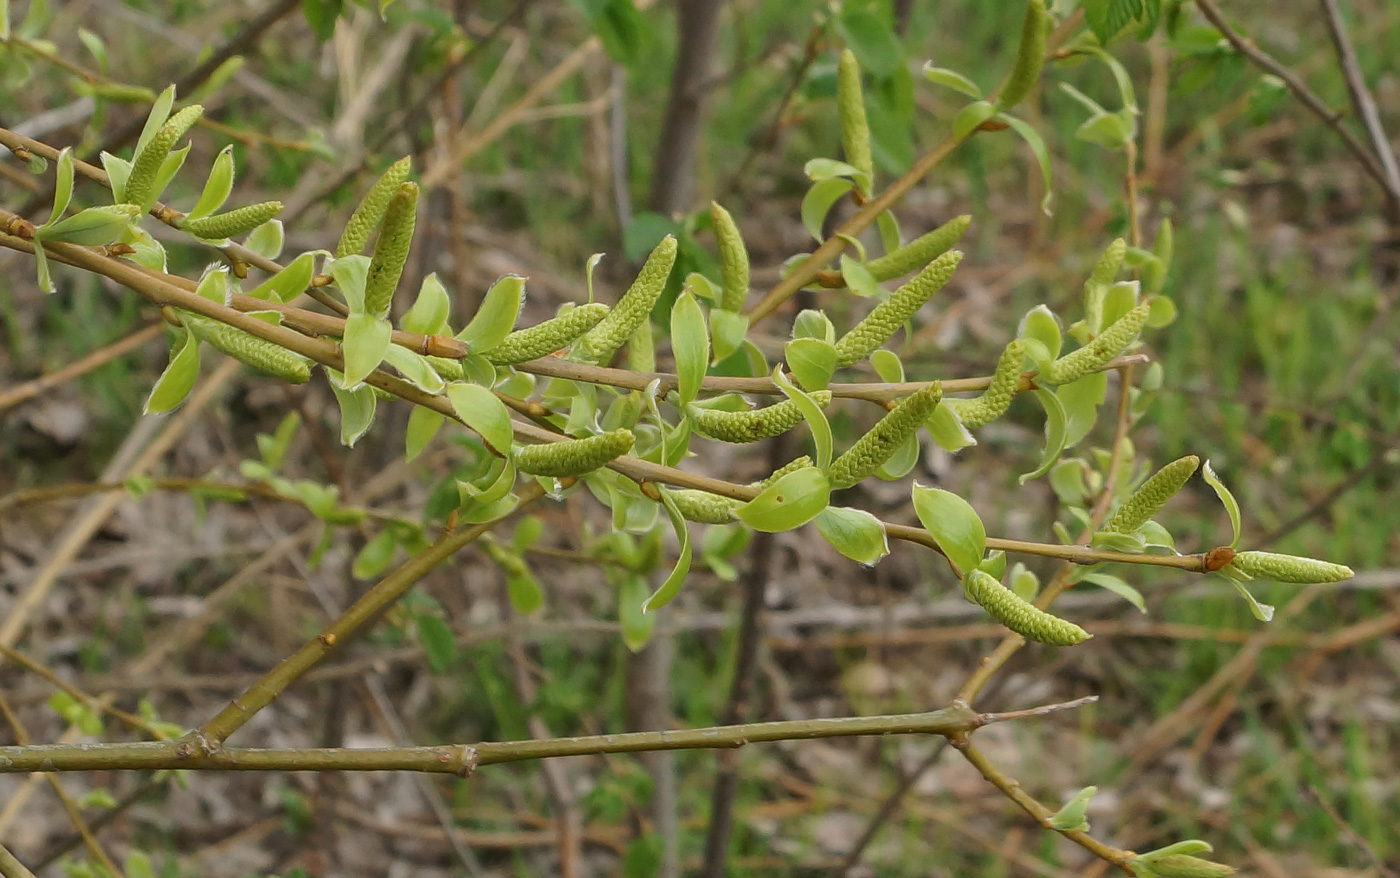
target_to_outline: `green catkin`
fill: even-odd
[[[652,308],[664,289],[676,259],[677,243],[675,236],[667,235],[652,251],[636,279],[604,319],[581,337],[576,348],[576,354],[580,361],[597,365],[606,362],[633,334],[639,325],[649,317]]]
[[[706,409],[697,407],[690,410],[694,425],[701,433],[712,438],[731,443],[746,443],[758,441],[785,433],[803,420],[802,412],[794,401],[788,400],[777,404],[754,410],[734,412]],[[831,391],[817,391],[809,394],[822,409],[829,405],[832,398]]]
[[[950,250],[931,262],[917,275],[896,290],[887,301],[880,303],[862,320],[836,342],[837,366],[843,368],[862,361],[883,344],[939,290],[948,282],[963,256],[962,251]]]
[[[1078,644],[1092,636],[1075,624],[1045,612],[1019,597],[990,574],[980,569],[974,569],[964,580],[964,591],[968,599],[980,606],[1007,628],[1029,640],[1050,645],[1066,646]]]
[[[1238,552],[1226,569],[1233,569],[1254,578],[1284,582],[1306,584],[1339,582],[1350,578],[1355,574],[1349,567],[1310,558],[1258,551]]]
[[[1001,417],[1006,411],[1019,388],[1024,356],[1024,344],[1019,338],[1009,343],[1002,354],[990,384],[979,397],[971,400],[946,400],[944,404],[950,404],[966,428],[979,428]]]
[[[384,214],[382,227],[377,238],[365,282],[364,300],[365,312],[376,317],[385,317],[390,309],[393,297],[409,253],[416,221],[416,208],[419,189],[414,182],[401,183],[390,199]]]
[[[1086,345],[1052,363],[1046,374],[1038,376],[1041,383],[1054,386],[1071,383],[1095,371],[1129,346],[1138,335],[1146,324],[1150,309],[1150,300],[1141,303],[1129,311]]]
[[[1166,878],[1225,878],[1236,873],[1235,867],[1187,855],[1168,855],[1150,860],[1149,864],[1152,874]]]
[[[284,208],[281,201],[267,201],[208,216],[200,219],[184,221],[180,227],[201,238],[215,240],[242,235],[273,219]]]
[[[970,225],[972,215],[962,214],[890,253],[867,262],[866,267],[875,280],[881,282],[904,276],[910,272],[926,265],[949,250],[964,234]]]
[[[838,109],[841,126],[843,151],[847,162],[867,176],[867,183],[860,188],[868,193],[870,182],[873,178],[873,165],[871,147],[871,135],[862,93],[860,68],[854,53],[849,48],[841,53],[838,63],[837,90]]]
[[[361,254],[371,234],[381,221],[392,197],[409,175],[411,168],[411,157],[406,156],[390,166],[364,197],[353,213],[343,232],[336,249],[336,258]]]
[[[462,381],[466,380],[465,368],[460,360],[442,357],[428,356],[426,358],[435,371],[446,381]]]
[[[585,438],[563,442],[550,442],[533,445],[517,446],[512,453],[519,471],[534,475],[561,478],[582,475],[600,468],[631,450],[635,441],[633,433],[626,429],[619,429]]]
[[[189,312],[179,311],[180,321],[191,330],[197,338],[246,364],[291,383],[300,384],[309,380],[311,364],[306,358],[275,343],[219,321]]]
[[[1200,460],[1196,455],[1188,455],[1163,466],[1132,494],[1099,529],[1106,533],[1133,533],[1143,526],[1174,496],[1178,493],[1198,468]]]
[[[1025,13],[1021,40],[1014,66],[1000,94],[998,105],[1003,110],[1011,109],[1025,99],[1034,87],[1040,76],[1045,56],[1046,38],[1053,24],[1042,0],[1030,0]]]
[[[174,114],[157,132],[134,159],[127,180],[122,201],[145,206],[147,200],[159,196],[152,191],[162,165],[176,143],[195,123],[202,116],[203,106],[195,104],[187,107]]]
[[[722,310],[737,312],[741,310],[749,293],[750,271],[749,256],[738,227],[730,213],[716,202],[711,202],[710,211],[719,251],[721,270],[721,300],[718,307]]]
[[[792,472],[815,465],[813,461],[808,455],[802,455],[775,471],[767,477],[749,485],[760,490],[765,489]]]
[[[1101,287],[1111,285],[1117,277],[1126,256],[1127,245],[1125,240],[1121,237],[1114,240],[1103,253],[1087,284]]]
[[[844,453],[833,461],[827,471],[828,482],[833,490],[850,488],[870,476],[892,456],[909,437],[913,435],[932,413],[942,399],[941,384],[935,383],[905,398],[896,408],[888,413],[866,434],[859,439]]]
[[[682,517],[690,521],[705,524],[728,524],[736,521],[735,509],[742,505],[741,501],[699,490],[683,489],[666,492],[674,501]]]
[[[588,303],[579,305],[556,317],[531,327],[510,333],[496,346],[482,354],[492,365],[512,365],[545,356],[569,346],[604,319],[610,310],[603,303]]]

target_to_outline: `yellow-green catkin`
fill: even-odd
[[[604,319],[582,336],[576,348],[576,356],[583,362],[598,364],[605,363],[631,337],[639,325],[648,319],[652,308],[664,289],[675,261],[677,250],[677,242],[675,236],[667,235],[652,251],[639,274],[630,287]]]
[[[450,382],[466,380],[465,368],[460,360],[442,357],[428,356],[427,361],[443,379]]]
[[[1042,384],[1059,385],[1071,383],[1097,370],[1129,346],[1136,338],[1146,324],[1150,309],[1150,300],[1141,303],[1129,311],[1086,345],[1054,362],[1046,372],[1038,377]]]
[[[251,205],[193,220],[187,220],[182,223],[182,228],[201,238],[215,240],[242,235],[273,219],[284,208],[281,201],[268,201]]]
[[[847,367],[863,360],[882,345],[938,291],[948,282],[963,256],[962,251],[950,250],[931,262],[917,275],[896,290],[889,299],[879,304],[860,322],[836,342],[837,367]]]
[[[275,343],[219,321],[189,312],[181,311],[179,315],[182,323],[190,329],[197,338],[246,364],[291,383],[301,384],[309,380],[311,364],[306,358]]]
[[[1042,0],[1029,0],[1023,21],[1022,37],[1014,65],[999,96],[998,105],[1003,110],[1013,108],[1027,97],[1039,79],[1044,62],[1047,36],[1053,24]]]
[[[705,524],[728,524],[736,521],[735,509],[742,505],[741,501],[699,490],[683,489],[668,491],[682,517],[690,521]]]
[[[946,400],[945,404],[951,405],[965,427],[977,429],[999,418],[1005,413],[1019,388],[1025,351],[1024,344],[1019,338],[1009,343],[1002,354],[990,384],[979,397],[971,400]]]
[[[738,226],[729,212],[716,202],[711,202],[710,213],[719,251],[721,271],[721,299],[718,307],[722,310],[737,312],[741,310],[749,293],[750,273],[749,256]]]
[[[1121,237],[1116,239],[1108,246],[1095,267],[1086,285],[1101,287],[1111,285],[1115,280],[1125,259],[1127,247],[1126,241]]]
[[[184,108],[173,115],[146,144],[139,154],[134,157],[124,190],[123,201],[144,206],[148,200],[158,197],[152,191],[162,165],[176,143],[202,116],[203,106],[195,104]]]
[[[813,460],[808,455],[802,455],[779,468],[765,478],[749,485],[761,490],[765,489],[792,472],[809,467],[814,466]]]
[[[897,278],[926,265],[949,250],[963,236],[970,225],[972,215],[964,214],[955,217],[942,225],[889,253],[866,263],[866,268],[875,279],[881,282]]]
[[[406,156],[390,166],[364,197],[353,213],[336,247],[336,258],[361,254],[371,234],[383,218],[390,200],[411,172],[411,157]]]
[[[942,399],[942,389],[940,384],[935,383],[916,392],[902,401],[896,408],[888,413],[866,434],[859,439],[844,453],[832,462],[827,473],[828,481],[832,489],[839,490],[851,487],[874,474],[929,417]]]
[[[1237,871],[1234,867],[1188,855],[1169,855],[1151,859],[1149,864],[1152,874],[1166,878],[1226,878]]]
[[[980,606],[1007,628],[1029,640],[1052,645],[1066,646],[1080,643],[1092,636],[1079,626],[1043,611],[1018,596],[986,571],[975,569],[964,578],[964,591],[968,599]]]
[[[601,303],[588,303],[577,306],[558,316],[531,327],[510,333],[496,346],[482,354],[492,365],[513,365],[542,357],[567,347],[593,328],[607,316],[609,308]]]
[[[1163,466],[1126,500],[1102,526],[1100,530],[1107,533],[1133,533],[1143,526],[1174,496],[1178,493],[1198,468],[1200,460],[1196,455],[1188,455]]]
[[[871,147],[871,135],[862,93],[859,64],[853,52],[847,48],[841,54],[838,62],[837,89],[838,110],[841,126],[843,151],[847,162],[866,176],[866,181],[860,188],[868,195],[873,177],[873,165]]]
[[[1346,566],[1304,557],[1257,551],[1238,552],[1226,569],[1232,568],[1253,578],[1301,584],[1338,582],[1352,578],[1354,572]]]
[[[631,450],[635,441],[633,433],[625,428],[581,439],[515,447],[513,455],[517,467],[520,471],[534,475],[559,478],[582,475],[600,468]]]
[[[400,185],[389,201],[366,275],[364,298],[365,312],[378,317],[386,316],[390,310],[392,299],[408,257],[416,222],[416,208],[419,190],[416,183],[406,182]]]
[[[696,407],[691,412],[694,425],[699,432],[712,438],[731,443],[749,443],[777,436],[791,429],[804,419],[795,401],[789,400],[777,404],[753,410],[735,412],[707,409]],[[817,391],[809,394],[822,409],[831,403],[832,396],[831,391]]]

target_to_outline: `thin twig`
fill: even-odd
[[[1334,45],[1344,73],[1352,103],[1370,140],[1385,175],[1387,190],[1393,208],[1400,208],[1400,171],[1389,139],[1384,130],[1374,98],[1365,81],[1335,0],[1320,0]]]
[[[162,334],[165,321],[156,321],[116,341],[103,346],[53,372],[11,388],[0,394],[0,412],[29,399],[36,397],[72,379],[76,378],[142,345]]]

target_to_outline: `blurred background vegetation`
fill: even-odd
[[[1095,783],[1094,833],[1139,850],[1187,836],[1211,840],[1220,859],[1259,875],[1382,875],[1400,870],[1400,516],[1395,507],[1400,448],[1400,223],[1332,130],[1220,40],[1187,3],[1149,41],[1115,40],[1141,105],[1138,179],[1145,229],[1173,219],[1175,323],[1147,339],[1166,380],[1133,442],[1156,463],[1199,453],[1229,481],[1246,510],[1246,545],[1346,562],[1362,574],[1341,588],[1260,587],[1281,617],[1266,630],[1223,583],[1137,570],[1149,615],[1095,589],[1069,596],[1064,610],[1099,636],[1071,653],[1023,652],[1007,670],[993,703],[1018,705],[1100,693],[1098,705],[1045,722],[986,729],[986,749],[1046,802]],[[680,216],[653,210],[659,138],[678,43],[672,2],[639,11],[619,0],[396,1],[380,16],[351,2],[12,2],[16,41],[0,46],[0,121],[49,143],[93,149],[144,116],[148,105],[108,100],[103,80],[161,90],[262,15],[271,20],[238,53],[243,65],[199,98],[209,109],[188,164],[204,168],[231,142],[240,168],[235,200],[284,199],[289,251],[328,247],[373,175],[405,152],[430,179],[410,272],[440,272],[462,317],[502,272],[530,275],[529,322],[582,295],[584,260],[606,250],[598,284],[614,296],[654,241],[680,228],[691,265],[705,265],[710,239],[693,218],[714,197],[738,217],[754,257],[756,288],[772,286],[782,261],[811,244],[798,219],[807,158],[836,155],[835,53],[864,41],[880,167],[886,179],[946,133],[963,100],[917,76],[926,59],[992,88],[1016,48],[1022,4],[846,2],[880,27],[826,24],[826,4],[731,0],[721,10],[691,190]],[[319,535],[306,511],[268,503],[224,504],[161,491],[124,501],[40,610],[25,648],[87,691],[148,699],[166,720],[205,716],[322,619],[309,579],[344,601],[365,587],[349,575],[361,536],[305,566]],[[427,666],[411,613],[394,615],[370,638],[289,693],[245,732],[249,742],[374,744],[388,739],[385,710],[357,680],[374,670],[414,741],[528,738],[535,718],[556,735],[621,728],[627,663],[614,625],[616,581],[569,536],[606,526],[570,505],[541,512],[550,530],[531,559],[546,605],[530,619],[513,618],[488,557],[475,550],[428,579],[416,599],[457,635]],[[1041,213],[1042,175],[1022,142],[1008,134],[974,137],[897,209],[907,235],[969,212],[968,258],[904,353],[910,377],[985,374],[1032,305],[1074,314],[1092,260],[1126,228],[1123,157],[1074,136],[1085,112],[1057,84],[1065,81],[1110,106],[1118,90],[1101,64],[1052,65],[1026,115],[1045,136],[1054,166],[1054,216]],[[1037,827],[957,759],[927,761],[935,741],[892,739],[765,746],[743,750],[729,875],[809,875],[838,873],[882,804],[908,778],[912,784],[849,875],[1100,875],[1080,851]],[[926,555],[901,546],[874,571],[856,567],[801,530],[777,538],[751,715],[760,719],[916,710],[944,703],[995,636]],[[145,796],[102,833],[114,850],[143,849],[164,875],[459,874],[442,830],[407,777],[194,776]],[[655,875],[660,859],[649,772],[628,758],[493,770],[442,788],[459,834],[487,874],[553,874],[557,869],[556,809],[570,807],[584,835],[585,874]],[[451,445],[405,466],[398,429],[377,430],[352,451],[336,446],[334,404],[323,382],[294,390],[246,372],[162,463],[167,476],[231,475],[290,409],[306,418],[283,471],[339,484],[348,498],[415,518],[452,469]],[[167,350],[160,338],[0,413],[0,492],[96,480],[128,443]],[[134,295],[73,271],[59,272],[57,296],[39,294],[26,259],[0,254],[0,395],[149,324]],[[1047,541],[1058,503],[1046,482],[1015,486],[1040,453],[1041,415],[1025,402],[955,459],[932,448],[919,475],[969,497],[996,533]],[[669,711],[684,726],[718,723],[728,698],[739,591],[719,574],[701,574],[659,623],[675,635]],[[1317,3],[1269,4],[1224,3],[1227,17],[1340,111],[1350,103]],[[1344,13],[1387,130],[1400,130],[1400,6],[1360,0]],[[82,500],[5,509],[0,554],[6,595],[27,582]],[[678,755],[677,842],[682,869],[699,868],[716,755]],[[0,810],[0,837],[30,857],[53,851],[72,833],[57,799],[41,788],[18,811]],[[1183,552],[1228,542],[1228,522],[1204,484],[1195,483],[1167,512]],[[8,664],[0,680],[38,741],[62,733],[47,682]],[[7,159],[0,185],[8,209],[41,196],[41,182]],[[148,649],[207,612],[187,649],[134,675]],[[137,779],[93,774],[64,782],[122,798]],[[741,479],[767,472],[766,462],[736,453],[707,463]],[[908,515],[904,488],[864,499],[871,511]],[[208,252],[174,246],[171,271],[197,275]],[[217,606],[203,598],[242,570],[248,584]],[[250,565],[290,534],[297,558]],[[176,186],[164,200],[187,207],[198,190]],[[27,782],[3,776],[0,809]],[[606,47],[573,61],[598,26]]]

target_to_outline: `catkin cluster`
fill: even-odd
[[[193,220],[185,220],[180,224],[183,229],[203,239],[216,240],[242,235],[273,219],[284,208],[281,201],[268,201],[251,205]]]
[[[1079,626],[1043,611],[1019,597],[990,574],[980,569],[974,569],[964,578],[964,591],[969,600],[979,605],[1010,630],[1030,640],[1047,644],[1064,646],[1078,644],[1091,636]]]
[[[648,319],[652,308],[664,289],[675,261],[678,246],[675,236],[667,235],[652,251],[637,278],[609,313],[595,326],[579,339],[574,353],[580,361],[597,365],[606,362],[633,334],[642,323]]]
[[[179,316],[182,323],[192,331],[197,338],[246,364],[291,383],[305,383],[310,378],[310,361],[300,355],[272,342],[222,322],[189,312],[180,311]]]
[[[979,428],[1001,417],[1006,411],[1019,388],[1024,354],[1024,343],[1019,339],[1015,339],[1005,348],[989,385],[979,397],[971,400],[947,400],[964,425],[969,428]]]
[[[534,475],[560,478],[583,475],[599,468],[631,450],[635,441],[633,433],[626,429],[619,429],[586,438],[561,442],[550,442],[534,445],[516,446],[512,454],[519,471]]]
[[[1258,551],[1238,552],[1226,569],[1237,571],[1253,578],[1303,584],[1339,582],[1350,578],[1355,574],[1349,567],[1310,558]]]
[[[689,411],[696,429],[703,434],[712,438],[731,443],[749,443],[779,435],[795,427],[804,418],[795,401],[789,400],[755,410],[732,412],[693,407]],[[812,398],[822,409],[831,403],[832,396],[831,391],[818,391],[810,394]]]
[[[832,462],[827,473],[829,484],[834,491],[851,487],[874,474],[929,417],[942,399],[941,384],[935,383],[912,394],[886,415],[866,434],[859,439],[844,453]]]
[[[1052,363],[1049,369],[1037,378],[1043,383],[1050,385],[1061,385],[1071,383],[1097,370],[1131,344],[1146,324],[1151,303],[1144,301],[1129,311],[1086,345]]]
[[[1172,497],[1176,495],[1195,472],[1199,465],[1199,457],[1190,454],[1163,466],[1129,497],[1101,527],[1101,532],[1126,534],[1135,532],[1150,520]]]
[[[533,326],[510,333],[498,345],[483,353],[484,358],[494,365],[512,365],[539,358],[568,347],[603,320],[610,311],[603,303],[588,303],[579,305],[556,317]]]
[[[123,202],[145,206],[159,196],[153,190],[162,165],[176,143],[202,116],[203,106],[195,104],[178,111],[165,123],[134,158],[125,186]]]
[[[337,245],[336,258],[361,254],[371,234],[381,221],[392,197],[407,179],[411,169],[411,157],[406,156],[390,166],[364,197],[353,213]]]
[[[971,216],[964,213],[885,255],[869,261],[865,267],[876,280],[882,282],[903,276],[929,263],[946,252],[961,239],[970,225]]]
[[[883,344],[939,290],[947,283],[963,256],[961,251],[951,250],[935,259],[916,276],[896,290],[887,301],[880,303],[861,321],[836,342],[837,367],[847,367],[863,360]]]

